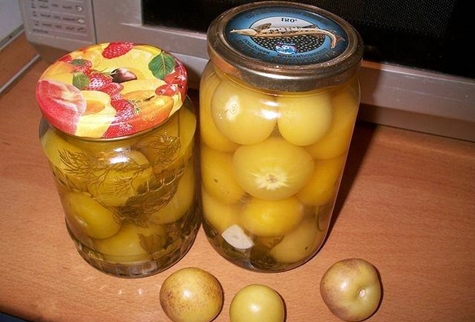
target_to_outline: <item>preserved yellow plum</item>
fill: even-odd
[[[276,260],[283,263],[295,263],[309,258],[312,254],[316,252],[321,244],[326,234],[318,229],[318,225],[314,217],[308,217],[301,221],[301,223],[292,231],[285,235],[281,241],[271,249],[269,254]]]
[[[226,229],[235,224],[239,224],[240,210],[238,204],[231,204],[223,203],[216,199],[210,196],[206,189],[207,188],[202,187],[202,193],[203,213],[204,219],[219,234],[223,233]]]
[[[178,129],[180,141],[180,144],[183,150],[189,153],[190,152],[190,148],[194,143],[194,135],[196,131],[197,125],[197,121],[196,117],[192,111],[188,109],[184,108],[178,112],[179,125],[178,123]],[[187,160],[191,157],[191,154],[184,154],[180,156],[183,157]]]
[[[359,103],[359,89],[355,78],[349,85],[337,90],[333,93],[331,102],[333,109],[333,116],[330,128],[324,137],[316,143],[306,147],[307,151],[316,159],[324,159],[333,158],[346,153],[349,147],[358,111]]]
[[[88,153],[76,145],[70,143],[57,131],[52,129],[45,132],[41,139],[43,150],[48,159],[55,178],[59,181],[64,182],[68,182],[72,189],[87,191],[87,178],[76,172],[66,161],[70,155],[80,155],[88,157]]]
[[[307,185],[302,188],[296,195],[305,205],[314,206],[322,206],[331,200],[336,194],[346,157],[344,154],[340,156],[332,159],[315,160],[315,164],[314,171]]]
[[[167,203],[155,214],[150,217],[149,222],[159,224],[166,224],[176,222],[186,214],[192,207],[195,200],[195,170],[193,164],[188,164],[179,180],[177,189],[172,199]]]
[[[151,254],[163,248],[166,242],[166,236],[165,231],[158,224],[150,227],[141,227],[125,222],[119,232],[110,238],[97,240],[95,242],[97,249],[107,261],[115,263],[131,263],[151,260]]]
[[[232,203],[236,202],[243,197],[244,191],[238,183],[235,177],[231,175],[233,170],[233,159],[232,154],[214,150],[205,146],[202,146],[201,151],[201,163],[202,185],[208,192],[208,193],[222,202],[228,203]]]
[[[136,145],[140,151],[146,156],[154,169],[154,172],[158,174],[165,168],[175,168],[181,163],[186,162],[191,156],[193,149],[194,140],[193,140],[197,125],[197,121],[195,115],[188,109],[182,108],[156,131],[151,135],[137,142]]]
[[[217,75],[217,74],[210,70],[209,72],[204,72],[201,79],[202,84],[200,87],[200,120],[208,125],[201,129],[200,137],[205,144],[213,149],[220,151],[229,152],[234,151],[239,145],[221,133],[214,122],[211,111],[211,100],[214,92],[222,80]]]
[[[224,258],[242,268],[260,272],[283,272],[299,266],[310,260],[321,248],[327,235],[358,111],[360,96],[357,74],[363,54],[363,46],[361,38],[354,28],[338,16],[316,7],[296,2],[272,1],[268,2],[254,2],[233,8],[217,17],[210,25],[207,33],[209,61],[203,72],[200,84],[201,177],[202,181],[203,228],[210,245]]]
[[[269,137],[275,127],[277,119],[277,115],[276,104],[272,97],[259,92],[255,92],[250,89],[243,89],[229,80],[223,80],[217,87],[214,92],[211,104],[211,109],[212,117],[217,128],[230,140],[239,144],[254,144],[262,141]]]
[[[325,136],[329,129],[332,121],[332,106],[330,96],[328,92],[317,92],[317,93],[305,95],[285,95],[279,96],[278,101],[279,111],[278,126],[280,134],[290,143],[300,146],[304,146],[316,143]]]
[[[291,197],[296,193],[307,183],[314,168],[314,162],[310,154],[300,147],[293,145],[282,139],[272,137],[263,142],[252,145],[242,146],[235,151],[233,158],[233,173],[240,186],[248,193],[252,196],[268,200],[279,200]]]
[[[249,200],[242,211],[240,220],[244,228],[255,235],[265,237],[272,237],[285,235],[299,224],[304,215],[304,207],[297,198],[292,197],[285,199],[272,201],[255,198]]]
[[[114,212],[106,208],[96,201],[88,194],[81,192],[70,192],[61,197],[64,209],[69,225],[72,226],[71,229],[80,231],[91,238],[102,239],[110,237],[118,232],[121,226],[121,223],[119,219],[115,217]]]

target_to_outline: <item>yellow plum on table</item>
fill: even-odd
[[[362,321],[373,315],[379,306],[381,299],[381,285],[378,273],[374,266],[370,263],[363,259],[357,258],[348,258],[335,263],[326,271],[321,280],[320,290],[323,300],[333,314],[345,321]]]

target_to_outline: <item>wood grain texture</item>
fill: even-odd
[[[38,54],[35,50],[32,45],[27,42],[25,34],[21,32],[21,34],[11,41],[9,45],[0,50],[0,87],[6,84],[17,73],[34,58]]]
[[[357,124],[334,215],[331,232],[322,250],[305,265],[285,273],[265,274],[246,271],[222,259],[209,245],[202,230],[189,253],[177,264],[163,273],[143,279],[121,279],[106,275],[89,266],[78,254],[66,231],[63,214],[49,168],[38,141],[38,128],[40,113],[35,101],[34,88],[39,77],[49,64],[39,61],[0,100],[0,280],[0,311],[37,321],[167,321],[159,303],[159,290],[164,279],[174,271],[187,266],[198,266],[214,274],[221,282],[226,296],[223,309],[216,321],[228,321],[228,310],[233,294],[249,283],[262,283],[277,289],[287,304],[287,321],[339,321],[325,306],[319,294],[319,281],[326,269],[335,261],[350,257],[361,257],[371,262],[378,268],[384,289],[383,300],[378,312],[367,321],[475,321],[475,197],[475,143],[461,141],[387,127],[364,124]]]

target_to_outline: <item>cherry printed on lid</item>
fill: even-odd
[[[185,66],[172,55],[156,47],[128,42],[111,42],[94,45],[69,53],[56,61],[41,75],[36,88],[37,101],[45,119],[55,128],[70,135],[87,138],[114,138],[128,136],[162,124],[181,107],[186,97],[187,87],[187,74]]]

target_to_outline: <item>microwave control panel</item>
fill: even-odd
[[[84,46],[92,44],[96,42],[93,13],[92,0],[20,0],[20,5],[24,27],[28,40],[33,43],[65,49],[72,51]]]

